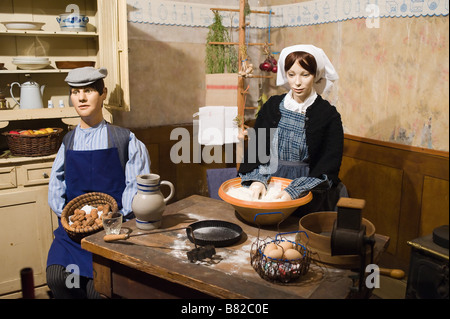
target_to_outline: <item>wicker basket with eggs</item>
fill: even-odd
[[[311,260],[310,256],[310,252],[304,245],[287,239],[282,236],[291,233],[280,233],[276,235],[275,240],[268,239],[260,241],[258,233],[258,238],[252,245],[250,254],[251,256],[251,264],[255,271],[264,279],[273,282],[287,283],[298,279],[303,276],[308,272]]]

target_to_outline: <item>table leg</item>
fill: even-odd
[[[97,292],[104,296],[108,298],[112,298],[112,280],[111,269],[110,265],[111,261],[98,255],[93,254],[93,261],[94,283],[94,287]]]

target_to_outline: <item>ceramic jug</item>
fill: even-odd
[[[173,184],[167,181],[160,181],[160,176],[156,174],[145,174],[137,176],[137,192],[132,201],[132,209],[136,217],[136,227],[143,230],[156,229],[160,227],[163,213],[166,207],[166,203],[174,196],[174,188]],[[170,194],[166,197],[164,197],[160,190],[160,185],[167,185],[170,189]]]
[[[10,89],[10,93],[13,100],[19,105],[20,109],[34,109],[43,108],[42,98],[45,85],[39,86],[39,84],[31,80],[21,84],[14,82],[12,83]],[[17,84],[20,88],[20,104],[16,99],[13,94],[13,86]]]

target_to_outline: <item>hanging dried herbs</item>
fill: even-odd
[[[214,10],[214,18],[213,22],[209,27],[206,46],[206,56],[205,61],[207,74],[222,73],[237,73],[238,69],[238,58],[237,51],[233,45],[213,44],[208,44],[211,42],[231,42],[229,33],[222,23],[222,18],[218,12]]]

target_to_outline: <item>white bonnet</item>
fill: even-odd
[[[317,64],[317,71],[315,77],[315,81],[314,88],[318,94],[326,93],[330,90],[332,86],[334,81],[338,80],[338,75],[334,67],[323,50],[313,45],[293,45],[295,46],[286,47],[281,51],[278,63],[277,76],[277,80],[276,82],[277,86],[281,86],[287,83],[286,73],[284,69],[285,61],[286,57],[291,53],[301,51],[309,53],[314,56]]]

